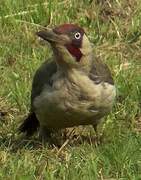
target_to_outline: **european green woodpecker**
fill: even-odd
[[[116,91],[111,73],[109,69],[106,64],[105,64],[94,56],[90,41],[88,39],[83,29],[77,25],[71,24],[64,24],[52,29],[46,29],[42,31],[37,32],[37,35],[41,38],[50,43],[53,51],[53,56],[51,60],[48,60],[43,63],[36,72],[33,80],[31,96],[31,107],[29,115],[24,121],[20,127],[20,131],[26,133],[26,135],[32,135],[35,131],[39,130],[40,136],[44,138],[50,135],[51,133],[60,129],[76,126],[83,125],[93,125],[95,130],[101,119],[101,118],[109,113],[113,106],[116,94]]]

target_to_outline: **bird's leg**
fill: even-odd
[[[44,144],[51,141],[51,130],[44,126],[41,126],[39,132],[39,137],[42,141],[43,145]]]
[[[96,143],[97,145],[100,144],[100,138],[97,127],[97,124],[93,124],[93,126],[96,136]]]
[[[40,129],[39,133],[39,137],[42,141],[43,145],[46,145],[47,142],[49,145],[53,145],[54,147],[54,145],[60,147],[61,146],[60,142],[60,138],[59,139],[56,137],[60,137],[60,134],[62,132],[56,129],[55,130],[51,129],[46,128],[48,127],[43,126],[41,126]]]

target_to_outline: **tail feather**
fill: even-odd
[[[37,130],[39,126],[39,122],[34,112],[31,112],[21,125],[20,124],[19,131],[25,133],[26,133],[27,136],[32,136]]]

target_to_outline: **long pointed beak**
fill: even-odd
[[[52,29],[47,28],[45,29],[40,31],[36,33],[39,37],[51,43],[51,42],[54,43],[52,42],[57,43],[64,45],[70,42],[70,40],[66,35],[58,34],[55,33],[55,31],[54,33]]]

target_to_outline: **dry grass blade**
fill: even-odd
[[[75,128],[74,127],[71,131],[70,133],[69,131],[68,137],[61,147],[60,148],[57,153],[57,156],[60,155],[60,154],[62,151],[70,141],[74,133]]]
[[[3,19],[6,18],[4,19],[17,16],[29,14],[35,12],[37,10],[30,10],[28,11],[22,11],[17,13],[6,15],[2,17],[0,17],[0,19]]]

